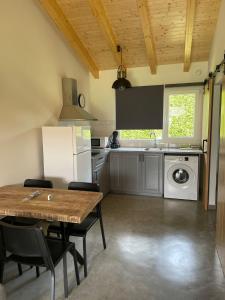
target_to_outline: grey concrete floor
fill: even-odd
[[[83,280],[83,268],[79,267],[82,280],[81,284],[78,288],[75,283],[75,278],[72,260],[68,254],[68,267],[70,290],[69,299],[80,300],[183,300],[225,300],[225,282],[215,248],[215,211],[205,213],[200,204],[195,202],[123,195],[114,195],[110,194],[103,201],[103,213],[107,245],[107,249],[103,250],[99,227],[97,223],[89,233],[87,246],[88,252],[88,277]],[[21,278],[17,276],[17,267],[11,263],[6,266],[5,279],[5,284],[8,300],[23,300],[50,299],[49,287],[50,279],[50,274],[43,269],[40,277],[36,279],[34,269],[26,270]],[[63,299],[63,278],[62,263],[56,269],[57,291],[57,299]],[[80,241],[76,239],[77,249],[82,249]]]

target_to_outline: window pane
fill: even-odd
[[[149,130],[120,130],[120,138],[123,139],[129,140],[142,139],[150,139],[150,133],[152,132],[156,134],[156,138],[159,139],[163,138],[162,137],[162,130],[151,130],[147,129]],[[153,137],[152,135],[151,140]]]
[[[169,95],[169,116],[168,133],[169,137],[193,137],[194,135],[194,129],[195,107],[196,95],[195,93],[192,93],[188,94],[174,94]]]

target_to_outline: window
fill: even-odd
[[[165,90],[164,103],[164,115],[163,138],[165,141],[184,142],[190,143],[191,142],[199,142],[201,137],[201,113],[202,101],[201,88],[177,88],[176,89],[168,88]]]
[[[168,107],[169,105],[168,116],[169,120],[168,125],[168,136],[171,137],[193,137],[194,135],[194,124],[195,110],[195,106],[196,98],[194,93],[190,93],[186,94],[173,94],[169,95],[169,100]]]
[[[200,143],[201,139],[202,106],[202,87],[179,87],[177,88],[166,88],[164,95],[164,107],[163,130],[159,129],[157,130],[153,129],[137,130],[120,130],[120,140],[150,140],[150,133],[155,133],[157,139],[163,142],[184,143]]]
[[[148,140],[150,139],[150,135],[151,133],[155,133],[157,139],[161,139],[162,137],[162,130],[152,130],[147,129],[143,130],[120,130],[120,138],[126,140],[143,140],[147,139]]]

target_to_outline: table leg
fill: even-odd
[[[0,261],[0,283],[4,282],[3,281],[4,267],[4,262],[2,261]]]
[[[65,241],[66,241],[67,237],[66,236],[66,232],[65,225],[68,223],[60,222],[61,232],[62,236],[62,240]]]
[[[64,222],[60,222],[60,223],[62,238],[63,241],[69,241],[69,238],[66,233],[66,228],[64,227],[69,225],[68,224]],[[84,260],[82,256],[78,251],[76,248],[77,260],[78,261],[80,265],[84,265]],[[73,255],[72,252],[71,254]]]

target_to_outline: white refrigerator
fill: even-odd
[[[89,126],[51,126],[51,127],[42,127],[43,153],[44,175],[46,179],[48,179],[52,181],[55,188],[66,188],[69,182],[73,181],[88,182],[92,182],[91,157],[91,135]]]

